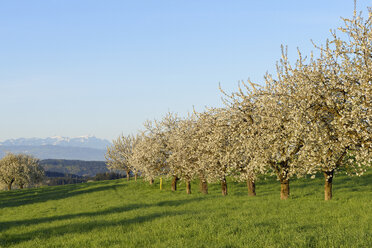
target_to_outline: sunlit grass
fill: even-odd
[[[147,183],[121,180],[95,182],[81,184],[21,190],[0,193],[0,247],[7,247],[228,247],[369,247],[372,242],[372,171],[363,176],[351,178],[337,175],[334,181],[334,199],[328,202],[323,201],[323,178],[291,181],[291,199],[284,201],[279,200],[280,184],[273,179],[257,182],[257,197],[248,197],[245,183],[228,183],[229,196],[222,197],[219,184],[209,185],[209,195],[198,194],[198,185],[195,181],[192,186],[193,195],[186,195],[183,184],[179,185],[179,192],[170,192],[170,182],[166,181],[161,192],[158,184],[151,186]]]

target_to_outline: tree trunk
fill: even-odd
[[[332,171],[324,171],[325,183],[324,191],[325,195],[325,200],[331,200],[332,198],[332,182],[334,174],[334,170],[330,170]]]
[[[189,180],[187,181],[186,182],[186,192],[187,194],[191,194],[191,184]]]
[[[290,192],[289,183],[289,179],[280,179],[281,187],[281,191],[280,196],[281,200],[284,200],[289,198]]]
[[[130,179],[130,171],[126,171],[126,176],[128,182]]]
[[[136,172],[134,176],[135,181],[137,181],[138,174]]]
[[[20,189],[23,189],[25,187],[23,186],[25,185],[21,184],[19,185]]]
[[[8,185],[8,190],[10,191],[12,187],[12,185],[14,181],[14,179],[13,179],[8,183],[7,187]]]
[[[222,195],[225,196],[227,195],[227,185],[226,178],[223,178],[221,181],[221,185]]]
[[[208,186],[207,182],[203,179],[201,177],[200,182],[200,192],[204,194],[208,194]]]
[[[177,189],[177,183],[179,179],[177,176],[173,176],[171,187],[172,192],[173,191],[176,191]]]
[[[153,185],[154,181],[154,179],[150,179],[149,183],[151,184],[149,185]]]
[[[255,188],[255,184],[254,180],[250,179],[248,179],[247,182],[248,192],[248,196],[256,196]]]

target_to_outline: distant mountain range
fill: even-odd
[[[105,155],[107,146],[111,145],[111,142],[105,139],[100,139],[93,136],[83,136],[71,138],[67,137],[53,136],[55,137],[41,138],[25,138],[11,139],[0,142],[0,157],[3,157],[7,152],[20,153],[24,153],[32,155],[40,159],[65,159],[76,160],[99,161],[105,161],[104,155]]]
[[[96,149],[106,149],[107,146],[111,145],[111,142],[105,139],[96,138],[95,136],[82,136],[70,138],[69,137],[53,136],[55,137],[41,138],[26,138],[10,139],[0,142],[0,145],[7,146],[34,146],[51,145],[73,147],[95,148]]]

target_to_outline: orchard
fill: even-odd
[[[196,179],[200,180],[201,192],[208,194],[208,183],[220,182],[222,195],[228,195],[227,177],[246,182],[249,196],[254,196],[258,178],[264,175],[275,175],[281,186],[280,199],[290,198],[290,180],[295,177],[313,177],[317,174],[324,174],[324,200],[332,199],[332,186],[335,173],[343,171],[350,175],[361,176],[372,164],[372,10],[369,8],[367,18],[355,12],[351,19],[343,19],[344,25],[337,30],[341,33],[331,32],[331,37],[322,45],[314,45],[316,53],[306,56],[299,51],[297,60],[292,64],[288,59],[286,49],[282,47],[282,57],[278,63],[275,76],[268,74],[264,76],[265,82],[258,84],[249,81],[241,83],[236,92],[228,93],[221,89],[225,104],[225,108],[209,108],[200,113],[195,111],[182,118],[169,112],[162,120],[145,123],[144,128],[137,136],[120,136],[108,150],[106,156],[109,168],[126,170],[129,180],[130,171],[140,175],[151,183],[158,177],[168,176],[173,178],[172,190],[176,190],[178,180],[185,180],[187,194],[192,194],[190,181]]]

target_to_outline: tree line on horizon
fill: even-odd
[[[265,82],[261,86],[250,81],[240,84],[237,91],[229,94],[221,89],[225,108],[208,108],[201,112],[194,112],[182,118],[173,113],[166,114],[161,120],[147,121],[142,131],[135,135],[119,136],[108,149],[106,155],[108,169],[125,170],[129,181],[130,173],[140,175],[151,183],[158,177],[165,176],[172,177],[172,190],[176,190],[178,180],[186,181],[186,193],[191,194],[191,180],[199,179],[202,193],[208,193],[208,183],[220,182],[222,194],[227,196],[227,186],[226,177],[230,176],[240,181],[246,181],[249,195],[254,197],[256,184],[260,175],[275,175],[281,186],[280,199],[287,199],[290,195],[289,183],[292,178],[322,173],[325,179],[324,194],[325,200],[332,199],[332,185],[335,172],[342,170],[351,175],[361,176],[372,164],[372,12],[370,7],[366,18],[355,12],[351,19],[343,18],[344,24],[338,29],[341,35],[331,30],[331,37],[322,46],[314,45],[319,55],[310,54],[306,57],[299,51],[295,63],[289,63],[286,49],[282,47],[282,57],[278,63],[275,77],[267,73],[264,77]]]

